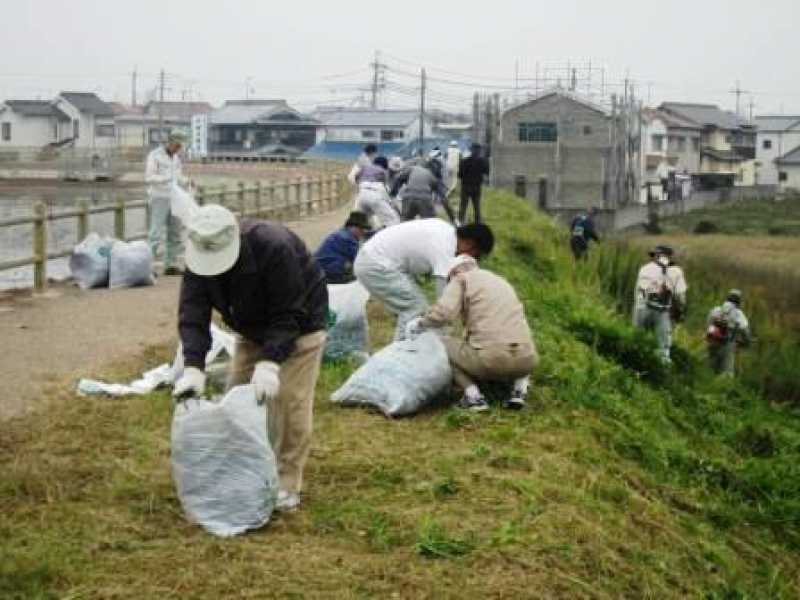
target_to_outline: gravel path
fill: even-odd
[[[160,278],[156,286],[137,289],[80,291],[76,286],[56,285],[45,296],[5,298],[0,304],[0,336],[3,346],[0,356],[0,377],[3,383],[0,393],[0,419],[16,416],[34,407],[48,384],[72,377],[102,377],[103,369],[113,363],[134,357],[148,346],[177,342],[177,302],[180,278]],[[351,207],[345,206],[333,212],[313,219],[286,224],[301,236],[313,251],[325,235],[343,223]]]

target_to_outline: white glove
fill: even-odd
[[[405,329],[405,335],[406,339],[412,340],[425,331],[425,328],[423,324],[423,317],[416,317],[407,323]]]
[[[182,376],[175,384],[173,392],[173,397],[178,399],[195,396],[199,397],[204,394],[206,381],[206,376],[204,372],[194,367],[186,367]]]
[[[256,364],[251,381],[255,389],[257,403],[261,404],[277,396],[280,386],[279,374],[280,366],[274,362],[268,361],[261,361]]]

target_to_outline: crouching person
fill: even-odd
[[[217,310],[226,324],[239,335],[228,378],[228,387],[249,383],[254,385],[258,401],[267,403],[270,440],[277,458],[280,483],[277,508],[290,511],[299,505],[304,467],[310,450],[314,393],[325,342],[325,319],[328,302],[324,274],[296,235],[281,225],[263,221],[245,220],[239,225],[231,212],[219,205],[208,205],[199,209],[189,222],[185,272],[180,295],[179,325],[186,370],[173,389],[176,398],[203,394],[205,385],[204,361],[211,344],[209,329],[213,309]]]
[[[538,356],[524,312],[524,308],[511,285],[503,278],[487,270],[479,268],[476,257],[488,255],[493,245],[493,237],[478,234],[480,228],[489,229],[482,225],[468,225],[458,229],[458,255],[450,271],[448,283],[439,300],[425,315],[410,322],[407,335],[412,337],[427,329],[442,327],[459,318],[464,324],[464,338],[443,337],[456,385],[464,390],[459,407],[474,411],[485,411],[489,407],[478,385],[488,382],[514,382],[511,394],[504,402],[505,408],[520,409],[525,406],[530,374],[538,362]]]

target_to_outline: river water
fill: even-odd
[[[0,220],[33,214],[33,208],[37,202],[44,202],[50,215],[76,207],[80,201],[86,200],[90,207],[114,204],[121,199],[131,203],[146,199],[146,191],[142,184],[93,183],[0,181]],[[0,229],[0,261],[32,256],[33,226],[28,224]],[[73,218],[48,222],[48,252],[68,250],[77,243],[77,219]],[[9,270],[0,270],[0,289],[24,288],[33,286],[33,266]],[[89,216],[89,230],[104,235],[113,235],[114,221],[113,212]],[[130,236],[144,232],[146,218],[144,209],[126,210],[126,234]],[[48,279],[63,280],[69,276],[68,258],[49,261],[47,271]]]

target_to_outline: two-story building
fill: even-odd
[[[96,94],[89,92],[62,92],[54,99],[54,105],[70,118],[70,129],[67,135],[62,134],[62,139],[72,137],[72,146],[79,149],[93,150],[98,149],[110,149],[116,146],[116,128],[114,120],[115,115],[112,106],[99,98]]]
[[[759,184],[770,185],[779,185],[780,181],[780,170],[776,160],[782,158],[800,146],[800,116],[777,115],[769,116],[755,116],[755,122],[757,129],[756,159],[758,164],[757,179]]]
[[[800,192],[800,145],[794,148],[783,155],[775,159],[774,163],[777,169],[778,175],[778,188],[783,191],[790,190],[796,194]]]
[[[61,135],[68,135],[71,131],[71,119],[50,100],[8,100],[0,104],[0,148],[35,148],[39,149],[47,145],[57,143],[62,139]]]
[[[665,102],[660,105],[659,110],[669,115],[688,121],[701,129],[700,142],[700,165],[698,176],[701,181],[714,179],[718,181],[726,179],[739,185],[755,185],[756,139],[756,128],[732,112],[723,110],[716,105],[689,103]]]

